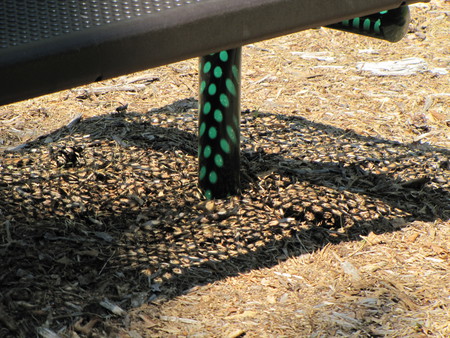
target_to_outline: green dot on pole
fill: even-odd
[[[236,134],[234,130],[231,126],[227,125],[229,126],[226,126],[226,130],[229,137],[232,142],[235,143],[237,142],[237,139]]]
[[[227,140],[223,139],[221,139],[220,142],[221,149],[226,153],[228,154],[232,151],[231,150],[230,146]]]
[[[232,72],[236,80],[239,80],[239,70],[237,66],[235,65],[233,65],[232,68]]]
[[[226,51],[221,51],[219,55],[220,60],[223,62],[227,62],[228,60],[228,52]]]
[[[206,130],[206,123],[204,122],[200,125],[199,130],[199,135],[202,136],[203,136],[203,135]]]
[[[370,19],[366,18],[368,19],[365,19],[363,25],[363,29],[366,31],[370,31],[371,22]]]
[[[205,194],[205,197],[209,200],[213,199],[212,198],[212,194],[211,190],[206,190],[204,194]]]
[[[216,166],[220,168],[223,167],[224,163],[223,157],[219,154],[216,154],[214,158],[214,163],[215,161]]]
[[[208,134],[211,139],[215,139],[216,138],[218,133],[216,128],[214,127],[210,127],[208,133]]]
[[[203,152],[204,158],[206,158],[206,159],[210,157],[212,152],[211,146],[207,145],[206,147],[205,145],[205,148]]]
[[[210,63],[209,61],[205,63],[203,68],[203,72],[206,73],[207,73],[211,70],[212,64],[211,66],[211,61]]]
[[[206,87],[206,81],[201,81],[200,88],[200,92],[203,93]]]
[[[222,68],[220,66],[216,66],[214,70],[214,75],[216,78],[220,78],[222,76],[223,72]]]
[[[207,170],[205,166],[202,166],[200,169],[199,174],[199,178],[200,180],[204,179],[204,178],[206,175]]]
[[[211,171],[209,175],[209,180],[211,184],[216,184],[218,180],[218,177],[216,172],[215,171]]]
[[[206,102],[203,107],[203,112],[205,115],[209,114],[209,113],[211,110],[211,104],[210,102]]]
[[[227,98],[226,94],[221,94],[220,97],[220,101],[223,106],[227,108],[228,108],[230,104],[229,101],[228,96]]]
[[[236,89],[232,80],[228,78],[226,80],[226,86],[229,92],[234,96],[236,96],[237,92],[236,94]]]
[[[222,110],[216,109],[214,112],[214,118],[218,123],[219,121],[219,123],[223,121],[223,115],[221,111]]]
[[[217,88],[215,84],[213,83],[209,85],[208,92],[209,95],[213,95],[217,92]]]
[[[380,30],[381,25],[381,21],[382,20],[378,19],[375,24],[374,27],[374,31],[379,34],[380,32],[381,34],[381,28]]]

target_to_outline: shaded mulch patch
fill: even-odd
[[[243,111],[243,190],[242,195],[224,200],[203,201],[196,185],[195,131],[196,119],[192,112],[174,114],[163,109],[148,114],[122,113],[90,118],[41,138],[18,151],[5,154],[2,159],[1,184],[2,250],[2,321],[10,334],[28,335],[48,327],[91,334],[91,326],[95,326],[95,334],[108,335],[117,330],[110,321],[111,311],[101,305],[109,301],[125,310],[179,296],[193,287],[250,271],[273,266],[289,258],[319,250],[328,244],[357,240],[372,233],[381,234],[399,230],[410,221],[449,220],[449,200],[450,164],[449,151],[435,147],[400,143],[372,137],[364,137],[352,132],[309,121],[299,116]]]

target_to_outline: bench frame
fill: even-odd
[[[408,4],[428,1],[412,0],[244,0],[203,0],[133,1],[133,6],[129,7],[127,2],[89,0],[83,3],[73,0],[61,2],[57,0],[27,0],[18,7],[13,0],[0,1],[0,105],[9,103],[197,56],[205,55],[200,59],[199,142],[199,186],[207,199],[220,198],[239,193],[240,185],[240,108],[241,46],[253,42],[315,27],[329,25],[334,28],[397,42],[406,32],[409,18]]]

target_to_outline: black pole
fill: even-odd
[[[198,151],[199,167],[199,186],[207,199],[222,198],[239,193],[240,189],[240,90],[241,66],[241,48],[236,48],[208,55],[200,58],[200,89],[199,112],[199,147]]]

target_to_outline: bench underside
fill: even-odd
[[[398,7],[405,4],[419,1],[383,0],[245,0],[184,0],[120,1],[116,0],[102,1],[91,0],[82,2],[74,0],[65,1],[51,0],[46,1],[28,0],[24,1],[5,0],[0,3],[0,105],[9,103],[141,70],[244,45],[253,42],[315,27],[328,25],[348,19]]]

